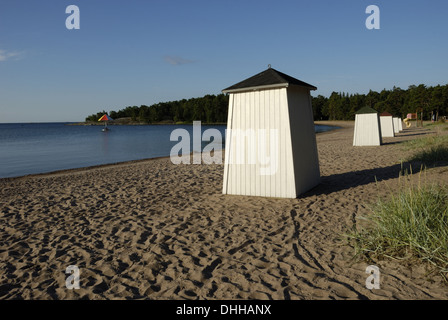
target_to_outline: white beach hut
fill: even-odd
[[[384,112],[380,114],[380,118],[381,132],[382,137],[395,137],[393,121],[393,115],[388,112]]]
[[[356,113],[355,118],[354,136],[353,141],[353,146],[377,146],[381,145],[382,141],[381,127],[380,122],[380,118],[378,112],[372,108],[365,106],[367,107],[362,108]]]
[[[402,124],[403,122],[401,118],[397,118],[399,119],[399,130],[400,132],[403,131],[403,125]]]
[[[245,195],[271,197],[294,198],[316,186],[320,181],[320,173],[311,101],[310,90],[316,90],[316,87],[294,78],[269,67],[268,69],[234,85],[223,90],[223,93],[229,94],[229,102],[225,154],[223,186],[223,194]]]
[[[399,118],[397,117],[393,117],[394,127],[394,133],[399,133],[400,129],[399,128]]]

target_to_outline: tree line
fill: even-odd
[[[356,112],[364,106],[369,106],[381,113],[386,111],[398,117],[405,118],[408,113],[415,113],[418,108],[422,108],[424,120],[430,120],[432,112],[436,113],[440,116],[448,116],[448,85],[429,87],[421,84],[417,86],[411,85],[406,90],[396,87],[391,90],[384,89],[380,92],[370,90],[368,94],[353,94],[334,92],[328,98],[321,95],[312,98],[314,120],[354,120]],[[220,94],[217,95],[205,95],[204,97],[157,103],[152,105],[130,106],[120,110],[107,112],[103,111],[86,117],[86,121],[97,121],[105,112],[114,119],[129,118],[135,122],[151,124],[152,123],[191,123],[196,120],[205,123],[227,123],[228,95]]]
[[[97,121],[100,117],[106,113],[113,119],[126,118],[131,118],[132,122],[148,123],[146,124],[157,123],[191,123],[194,121],[200,121],[204,123],[227,123],[228,96],[223,94],[216,95],[205,95],[204,97],[178,100],[179,101],[163,102],[149,106],[145,105],[137,106],[129,106],[118,111],[111,111],[108,113],[104,111],[86,117],[86,121]]]
[[[431,120],[432,111],[440,116],[448,116],[448,84],[443,86],[439,85],[431,88],[421,84],[417,86],[411,85],[405,90],[395,86],[392,90],[383,89],[381,92],[370,90],[368,94],[353,94],[332,92],[329,98],[320,95],[312,98],[314,120],[354,120],[356,112],[364,106],[369,106],[381,113],[386,111],[397,117],[405,118],[408,113],[416,113],[417,109],[422,109],[423,113],[423,120]]]

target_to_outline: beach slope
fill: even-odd
[[[437,274],[428,276],[426,267],[420,263],[404,264],[394,260],[366,261],[351,260],[355,250],[344,240],[344,234],[357,225],[360,216],[369,215],[368,205],[380,197],[386,197],[396,190],[401,167],[400,160],[408,157],[411,151],[403,151],[401,142],[434,133],[426,128],[410,128],[394,138],[385,138],[383,147],[353,148],[353,122],[323,122],[327,124],[340,125],[341,129],[317,135],[322,183],[297,199],[280,199],[222,195],[223,165],[175,165],[167,158],[141,161],[0,180],[0,299],[318,299],[448,299],[448,287]],[[381,272],[380,289],[366,289],[366,267],[374,263]],[[80,289],[70,291],[66,286],[66,267],[76,265],[80,272]],[[446,166],[427,170],[427,179],[447,183]]]

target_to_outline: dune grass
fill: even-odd
[[[432,136],[411,140],[403,143],[403,148],[406,150],[415,150],[415,153],[406,161],[413,162],[420,162],[428,166],[433,165],[440,162],[448,162],[448,135],[437,134]]]
[[[363,256],[367,258],[382,258],[386,257],[408,261],[416,259],[430,263],[447,281],[448,269],[448,187],[432,184],[421,185],[421,178],[419,178],[418,185],[413,185],[407,176],[401,176],[400,181],[401,188],[398,193],[392,195],[386,200],[380,199],[371,206],[371,214],[360,218],[365,221],[365,226],[348,234],[349,239],[354,243],[356,252],[355,257]]]
[[[436,145],[426,149],[424,149],[418,152],[412,157],[411,157],[410,161],[418,161],[423,163],[427,165],[432,165],[437,163],[442,162],[448,161],[448,145]]]

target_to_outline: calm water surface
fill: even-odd
[[[100,126],[86,126],[68,125],[64,123],[30,123],[28,124],[0,124],[0,178],[11,177],[75,168],[165,156],[169,156],[171,148],[179,141],[170,141],[171,132],[177,128],[186,129],[192,135],[192,125],[116,126],[108,126],[111,130],[103,133]],[[219,125],[207,126],[201,125],[202,132],[210,128],[218,129],[224,138],[226,125]],[[327,131],[336,128],[327,126],[316,126],[316,132]],[[203,147],[210,142],[203,142]]]

